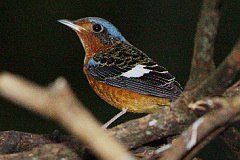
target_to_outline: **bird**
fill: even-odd
[[[83,70],[90,85],[97,95],[111,105],[121,110],[116,116],[103,125],[103,128],[107,128],[111,123],[127,112],[140,113],[154,113],[162,107],[168,106],[180,96],[182,92],[182,88],[179,82],[177,82],[174,76],[167,71],[167,69],[157,63],[143,52],[127,41],[124,37],[113,24],[102,18],[96,17],[87,17],[76,20],[62,19],[57,21],[69,27],[75,31],[79,37],[85,51],[84,65]]]

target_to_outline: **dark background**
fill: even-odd
[[[53,81],[59,76],[64,76],[69,82],[79,98],[100,121],[104,123],[114,115],[120,111],[112,107],[99,98],[92,90],[89,85],[82,70],[84,54],[83,48],[76,34],[70,29],[56,21],[59,19],[77,19],[90,16],[97,17],[101,17],[113,23],[121,32],[128,41],[143,51],[160,64],[164,66],[175,76],[180,83],[184,86],[188,79],[190,65],[193,49],[193,43],[196,26],[199,17],[201,6],[201,0],[170,0],[152,1],[134,0],[128,1],[80,0],[56,1],[52,0],[42,1],[19,0],[17,1],[1,1],[1,35],[0,70],[7,71],[21,75],[39,84],[46,86]],[[58,125],[52,122],[18,107],[7,101],[0,99],[0,130],[15,130],[36,133],[52,133],[54,130],[59,129]],[[219,64],[231,49],[239,36],[240,8],[240,0],[230,0],[223,3],[222,16],[220,23],[219,33],[217,37],[215,55],[216,64]],[[217,159],[225,155],[227,146],[223,145],[219,148],[219,138],[211,145],[205,151],[213,150],[212,159]],[[143,115],[137,114],[127,113],[116,122],[120,123]],[[229,157],[223,157],[223,159],[232,159]],[[219,153],[224,154],[219,157]]]

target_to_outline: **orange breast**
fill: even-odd
[[[127,90],[111,86],[97,81],[87,73],[87,77],[90,84],[95,92],[104,100],[108,103],[115,107],[119,109],[128,108],[128,112],[141,113],[151,113],[156,112],[159,108],[164,106],[168,106],[170,103],[168,100],[151,96],[148,96]]]

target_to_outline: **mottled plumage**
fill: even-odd
[[[97,54],[88,62],[87,69],[94,78],[100,82],[105,83],[112,86],[122,88],[142,94],[156,97],[165,98],[171,101],[179,97],[181,91],[181,87],[179,83],[175,79],[164,67],[160,66],[155,62],[151,59],[144,53],[128,43],[122,42]],[[139,72],[139,70],[146,70],[146,74],[135,74],[134,77],[134,72],[128,76],[125,74],[137,66],[141,66],[138,71],[136,68],[135,72]]]

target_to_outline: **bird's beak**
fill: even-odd
[[[56,20],[59,22],[67,26],[76,31],[82,32],[80,31],[82,30],[86,30],[86,29],[76,24],[75,25],[75,21],[64,19],[60,20]]]

